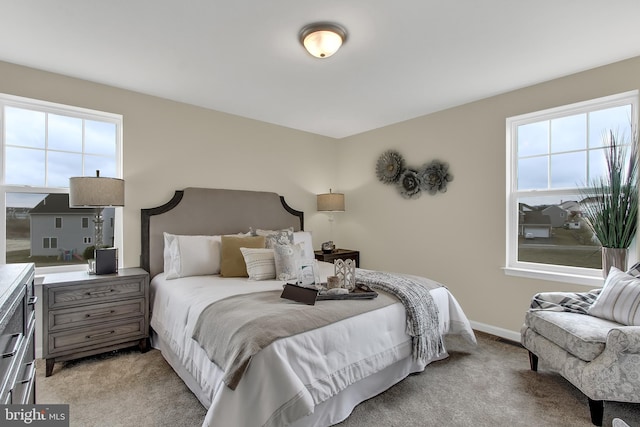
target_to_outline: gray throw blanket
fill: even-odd
[[[439,328],[439,316],[438,309],[429,290],[443,286],[436,282],[416,279],[406,276],[368,270],[358,269],[356,273],[356,283],[366,283],[369,287],[389,292],[401,301],[405,308],[407,316],[407,332],[412,338],[412,354],[414,359],[426,362],[444,353],[444,347]]]
[[[588,292],[548,292],[535,294],[530,305],[530,311],[540,311],[538,310],[554,311],[569,312],[581,314],[587,314],[588,310],[600,293],[602,289],[595,289]]]
[[[281,291],[266,291],[264,292],[233,296],[214,302],[204,309],[197,321],[192,337],[203,348],[210,360],[217,364],[224,372],[223,382],[231,389],[235,389],[254,355],[276,340],[325,326],[331,323],[397,303],[397,299],[390,295],[381,292],[376,299],[358,300],[333,300],[319,301],[313,306],[291,302],[280,298]]]

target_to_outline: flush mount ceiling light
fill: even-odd
[[[333,55],[341,46],[346,40],[346,30],[337,24],[329,23],[315,23],[304,26],[300,32],[300,41],[308,52],[315,57],[320,58],[327,58]]]

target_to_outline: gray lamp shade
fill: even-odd
[[[69,184],[69,207],[93,207],[124,206],[124,180],[115,178],[101,177],[71,177]]]
[[[330,189],[330,193],[321,194],[317,195],[317,210],[320,211],[341,212],[345,212],[345,199],[344,194],[340,193],[332,193]]]

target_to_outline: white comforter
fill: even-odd
[[[167,280],[160,274],[152,280],[152,312],[151,325],[158,337],[168,345],[178,361],[194,378],[200,391],[197,395],[204,405],[209,407],[203,426],[283,426],[292,424],[309,425],[305,417],[313,413],[317,406],[359,381],[400,363],[410,364],[401,375],[422,370],[426,364],[413,361],[411,357],[411,337],[405,333],[406,320],[404,307],[399,303],[308,332],[276,341],[253,357],[248,369],[236,389],[232,391],[222,383],[223,374],[191,337],[193,329],[202,310],[214,301],[238,294],[269,290],[282,290],[283,281],[249,281],[243,278],[221,278],[217,276],[204,276]],[[442,334],[457,333],[467,336],[470,341],[476,341],[468,321],[456,300],[445,287],[430,291],[439,310],[440,330]],[[321,279],[333,273],[333,264],[320,263]],[[341,421],[351,410],[345,409],[346,415],[333,414],[330,423]],[[389,379],[390,383],[379,386],[378,392],[398,381],[401,377]]]

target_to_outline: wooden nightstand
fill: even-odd
[[[343,260],[347,259],[351,259],[355,260],[356,267],[359,267],[359,251],[347,249],[336,249],[331,253],[325,253],[322,251],[314,251],[316,261],[317,260],[332,263],[337,259],[341,259]]]
[[[140,268],[125,268],[115,274],[103,275],[90,275],[86,272],[77,272],[46,275],[43,284],[43,356],[46,361],[46,376],[51,376],[55,362],[65,361],[137,345],[144,351],[148,349],[149,326],[149,277],[147,272]]]

